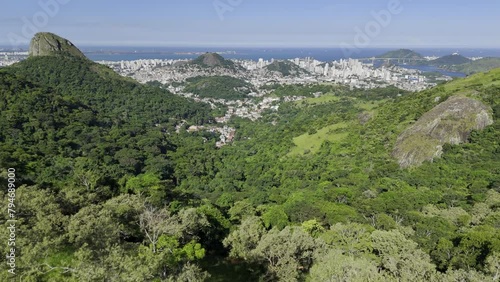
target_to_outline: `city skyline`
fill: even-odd
[[[394,47],[423,48],[427,47],[474,48],[500,48],[500,37],[493,36],[500,19],[494,14],[500,9],[500,3],[483,1],[484,5],[462,0],[455,1],[452,6],[448,3],[436,3],[429,0],[416,1],[406,0],[311,1],[285,0],[270,1],[256,0],[210,0],[170,1],[150,0],[147,6],[137,1],[118,1],[40,0],[21,4],[11,1],[2,4],[0,24],[0,45],[26,45],[36,31],[50,31],[68,38],[78,46],[182,46],[205,47],[217,46],[238,47],[284,47],[379,48]]]

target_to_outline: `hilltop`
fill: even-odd
[[[86,58],[84,54],[72,43],[70,41],[55,34],[47,32],[42,32],[35,34],[30,43],[29,54],[31,57],[46,56],[69,56],[81,58]]]
[[[390,51],[385,53],[379,56],[376,57],[379,58],[386,58],[403,59],[422,60],[424,60],[424,57],[420,54],[412,50],[406,49],[398,49],[400,50]]]
[[[208,53],[209,52],[206,53],[191,61],[190,60],[190,64],[197,65],[204,67],[211,67],[209,68],[218,67],[225,67],[234,68],[235,66],[234,62],[227,60],[223,57],[220,55],[216,53]]]
[[[471,60],[461,55],[457,54],[451,54],[453,55],[449,55],[441,57],[435,60],[430,61],[429,64],[437,66],[445,66],[460,65],[465,64],[471,62]]]
[[[448,69],[452,71],[461,72],[466,74],[469,75],[477,73],[484,72],[497,68],[500,68],[500,58],[493,57],[491,58],[484,58],[466,63],[458,65],[454,65],[447,68]]]
[[[298,75],[307,73],[307,71],[306,71],[294,63],[293,62],[287,61],[275,60],[274,62],[266,66],[265,69],[269,71],[276,72],[277,72],[284,76]]]

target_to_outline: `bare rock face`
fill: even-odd
[[[492,112],[491,108],[476,100],[461,96],[453,96],[423,115],[419,120],[400,135],[397,140],[392,154],[398,161],[400,166],[404,168],[421,165],[425,161],[430,161],[442,155],[442,149],[444,144],[458,144],[466,142],[472,130],[481,130],[493,123]]]
[[[29,53],[30,57],[41,56],[71,56],[83,58],[86,58],[84,54],[72,43],[70,41],[52,33],[41,32],[36,34],[31,41],[30,46]]]
[[[358,116],[358,121],[359,121],[361,125],[363,125],[370,121],[373,117],[373,114],[369,112],[366,111],[361,113]]]

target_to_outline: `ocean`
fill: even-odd
[[[423,72],[438,72],[444,75],[452,77],[464,77],[468,76],[464,73],[458,72],[453,72],[441,69],[437,67],[433,66],[410,65],[398,65],[401,67],[409,69],[414,69],[419,70]]]

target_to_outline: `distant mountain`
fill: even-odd
[[[190,64],[198,65],[204,67],[235,67],[235,65],[233,61],[227,60],[223,57],[220,55],[216,53],[206,53],[191,61]]]
[[[420,54],[414,51],[407,49],[398,49],[400,50],[390,51],[379,56],[376,57],[379,58],[384,58],[403,59],[422,60],[424,60],[424,57]]]
[[[448,69],[452,71],[460,72],[464,73],[468,75],[476,73],[489,71],[496,68],[500,68],[500,58],[496,58],[492,57],[493,58],[485,58],[473,61],[463,64],[450,66]]]
[[[457,54],[451,54],[453,55],[449,55],[430,61],[430,64],[437,66],[446,66],[459,65],[471,62],[472,60],[469,59],[461,55]]]
[[[30,45],[29,54],[31,57],[44,56],[72,56],[82,58],[86,58],[84,54],[72,43],[70,41],[55,34],[46,32],[41,32],[36,34],[32,39]]]
[[[279,61],[277,60],[264,68],[270,71],[281,73],[284,77],[285,76],[297,75],[306,73],[308,72],[297,65],[289,61]]]

